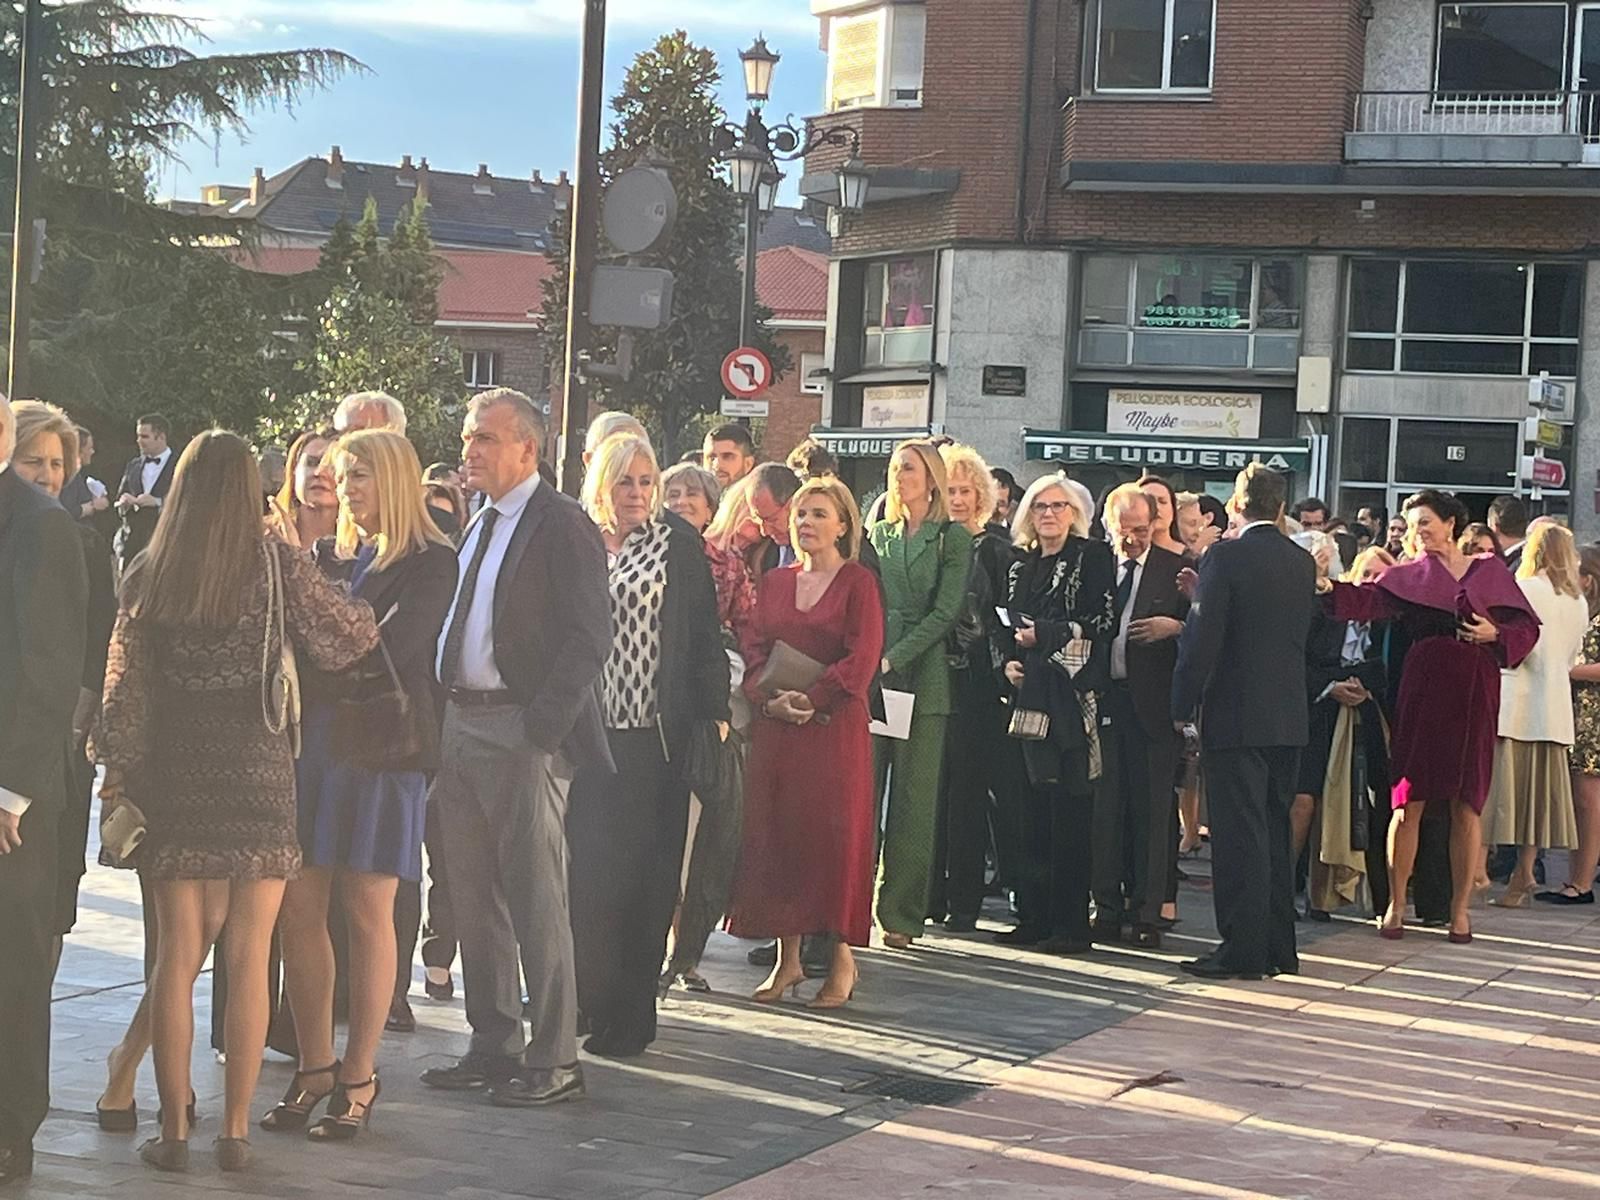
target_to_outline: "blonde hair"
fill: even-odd
[[[195,436],[178,458],[172,483],[147,549],[136,559],[129,581],[138,580],[129,608],[130,615],[168,626],[227,630],[240,621],[250,586],[265,575],[260,551],[264,537],[261,515],[262,489],[257,461],[247,442],[234,433],[214,429]]]
[[[809,480],[800,487],[790,501],[791,544],[798,547],[798,513],[806,497],[816,495],[825,496],[834,507],[845,527],[837,545],[841,553],[848,560],[858,560],[863,536],[863,523],[859,508],[850,489],[834,476],[824,476]]]
[[[657,518],[662,510],[662,489],[658,463],[650,442],[640,434],[623,432],[607,437],[597,448],[583,483],[582,503],[592,520],[602,529],[615,532],[616,526],[612,498],[612,491],[631,468],[635,459],[642,456],[647,460],[654,477],[649,512],[651,520]]]
[[[1138,483],[1130,482],[1118,486],[1106,495],[1102,510],[1102,523],[1109,534],[1113,527],[1120,525],[1115,518],[1122,505],[1136,497],[1144,501],[1148,512],[1153,534],[1158,515],[1157,502]],[[1176,504],[1174,510],[1175,515],[1177,511]]]
[[[708,541],[722,551],[732,551],[736,549],[732,544],[734,536],[746,522],[754,522],[755,516],[751,502],[755,481],[753,475],[746,475],[724,489],[714,515],[704,535]]]
[[[76,426],[62,409],[53,404],[31,399],[12,402],[11,407],[15,425],[12,457],[18,456],[30,441],[41,434],[54,433],[60,438],[63,454],[65,479],[70,480],[77,474],[79,458],[79,437]]]
[[[899,465],[901,452],[910,449],[920,458],[928,477],[929,495],[929,507],[926,519],[932,521],[944,521],[948,515],[946,500],[947,476],[944,463],[937,448],[931,442],[921,439],[910,439],[896,446],[888,467],[888,486],[885,496],[884,519],[892,524],[904,521],[908,515],[900,502],[895,481],[901,469]]]
[[[1529,526],[1517,575],[1518,580],[1543,574],[1558,594],[1581,597],[1585,594],[1579,575],[1580,564],[1574,536],[1564,527],[1552,521]]]
[[[1372,545],[1357,554],[1343,577],[1344,581],[1355,583],[1362,579],[1368,566],[1374,561],[1382,562],[1387,568],[1398,564],[1396,559],[1384,546]]]
[[[973,447],[960,443],[948,443],[938,448],[938,452],[944,464],[947,484],[959,477],[973,486],[977,495],[975,517],[981,525],[994,510],[996,485],[988,464]]]
[[[382,571],[431,544],[450,545],[448,540],[437,527],[428,510],[425,491],[417,484],[421,469],[415,450],[404,436],[388,430],[371,429],[342,435],[330,450],[336,480],[347,471],[351,461],[360,462],[371,471],[377,499],[378,530],[372,531],[376,553],[372,569]],[[341,500],[336,535],[336,552],[342,558],[353,558],[361,546],[362,533],[346,504]]]
[[[1038,537],[1032,514],[1033,503],[1044,492],[1052,488],[1060,489],[1072,505],[1073,515],[1070,532],[1075,536],[1088,537],[1090,525],[1089,512],[1083,501],[1084,490],[1068,478],[1064,472],[1041,476],[1029,484],[1020,502],[1012,523],[1013,543],[1020,548],[1030,549],[1037,544]]]

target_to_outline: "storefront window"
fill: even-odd
[[[1345,366],[1350,371],[1530,376],[1546,370],[1556,376],[1570,377],[1576,372],[1583,279],[1579,264],[1426,260],[1362,260],[1351,263]]]
[[[1078,345],[1079,363],[1100,366],[1174,366],[1204,369],[1295,370],[1299,349],[1303,275],[1301,260],[1176,254],[1139,256],[1091,255],[1083,259],[1081,329]]]
[[[865,364],[871,366],[924,364],[932,358],[936,271],[933,255],[923,255],[891,259],[868,264],[866,274],[864,323],[865,327]]]

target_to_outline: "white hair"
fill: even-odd
[[[337,432],[343,433],[351,431],[351,419],[358,410],[369,405],[381,406],[385,413],[384,424],[371,428],[381,428],[403,435],[406,431],[407,421],[404,407],[399,400],[382,391],[364,391],[347,395],[339,401],[333,417],[333,426]]]
[[[9,463],[14,449],[14,439],[15,421],[8,399],[0,393],[0,468]]]
[[[593,454],[602,443],[612,436],[621,433],[634,434],[648,441],[648,433],[643,424],[631,414],[623,411],[607,411],[599,414],[592,420],[587,430],[585,440],[585,452]]]

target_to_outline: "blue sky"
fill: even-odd
[[[194,198],[206,182],[246,183],[259,164],[269,175],[309,155],[324,155],[337,143],[348,159],[398,163],[405,153],[438,169],[472,171],[480,161],[502,176],[524,176],[537,166],[549,179],[573,164],[580,0],[143,0],[142,7],[197,19],[208,34],[210,52],[229,53],[268,48],[327,47],[351,53],[372,69],[369,75],[352,76],[289,111],[267,109],[254,114],[247,141],[225,135],[219,147],[198,141],[183,148],[183,162],[158,166],[157,195]],[[825,62],[807,0],[769,0],[754,6],[735,0],[611,0],[607,48],[607,96],[613,95],[630,60],[661,33],[680,26],[720,55],[725,77],[723,102],[732,117],[744,113],[743,85],[737,55],[760,31],[781,55],[768,118],[811,115],[821,108]],[[793,201],[798,170],[790,170],[784,196]]]

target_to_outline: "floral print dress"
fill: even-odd
[[[1600,775],[1600,682],[1577,682],[1572,685],[1575,723],[1575,742],[1571,755],[1571,769],[1575,772],[1590,775]],[[1581,661],[1584,666],[1600,663],[1600,614],[1590,622],[1582,644]]]

